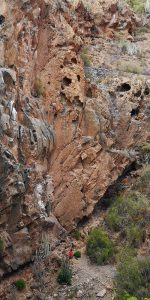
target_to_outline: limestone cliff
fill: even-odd
[[[122,8],[116,0],[108,1],[97,0],[91,5],[91,1],[36,0],[15,0],[11,1],[3,0],[0,4],[0,149],[0,236],[5,245],[4,250],[1,254],[0,267],[0,276],[13,271],[31,260],[41,238],[42,231],[47,234],[51,245],[55,247],[57,241],[66,235],[66,230],[71,231],[82,218],[91,214],[96,204],[103,196],[109,186],[113,184],[131,162],[135,160],[137,147],[148,139],[149,131],[149,99],[150,81],[145,73],[141,76],[117,71],[113,64],[114,60],[107,59],[109,39],[115,37],[116,32],[120,32],[129,40],[133,40],[134,32],[139,20],[126,4]],[[89,46],[89,55],[93,63],[85,68],[81,53]]]

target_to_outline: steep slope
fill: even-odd
[[[0,275],[8,274],[31,261],[44,232],[47,236],[49,242],[54,248],[58,240],[65,237],[66,230],[71,231],[82,218],[91,214],[97,202],[101,199],[108,188],[136,158],[135,149],[147,140],[149,135],[149,94],[150,84],[148,75],[141,76],[121,73],[115,70],[110,70],[110,65],[113,65],[114,55],[107,57],[109,51],[116,51],[115,46],[110,49],[110,43],[104,41],[105,37],[109,39],[114,37],[116,31],[121,31],[127,38],[131,39],[138,20],[132,11],[125,5],[121,10],[116,1],[96,1],[92,8],[81,1],[17,0],[15,1],[3,1],[0,5],[0,33],[1,37],[0,46],[0,151],[0,236],[5,245],[4,250],[1,254],[0,269]],[[85,68],[81,54],[86,46],[89,50],[89,55],[93,63],[91,67]],[[109,84],[99,83],[100,78],[106,77],[106,73],[113,78]]]

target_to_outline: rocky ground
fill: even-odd
[[[56,293],[52,299],[63,299],[61,300],[70,299],[74,299],[95,300],[103,298],[105,300],[111,300],[112,298],[112,292],[113,288],[112,284],[112,280],[114,276],[115,272],[115,267],[111,265],[103,266],[96,266],[91,264],[84,252],[84,250],[82,250],[82,254],[81,258],[77,260],[73,259],[72,263],[73,269],[73,277],[72,286],[69,288],[59,288],[59,289]]]

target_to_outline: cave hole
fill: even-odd
[[[139,113],[139,107],[138,107],[134,109],[132,109],[131,113],[131,117],[137,116]]]
[[[79,96],[74,96],[74,104],[81,107],[83,106],[83,104],[80,100]]]
[[[92,89],[91,88],[87,88],[89,89],[87,90],[86,95],[88,98],[92,98]]]
[[[97,28],[94,24],[91,28],[91,33],[94,34],[98,34],[99,33]]]
[[[126,92],[130,90],[131,88],[131,87],[128,83],[124,83],[116,89],[118,90],[116,91],[121,92]]]
[[[80,83],[80,75],[77,75],[77,78]]]
[[[5,71],[1,72],[3,73],[3,77],[5,84],[9,85],[7,86],[11,86],[15,85],[15,83],[12,77],[9,73],[10,72]]]
[[[134,96],[139,97],[141,96],[141,90],[137,91],[135,94],[134,92]]]
[[[62,70],[64,66],[62,65],[60,65],[60,67]]]
[[[35,143],[36,141],[37,143],[37,139],[36,130],[32,130],[33,135]]]
[[[147,86],[144,91],[144,95],[146,96],[149,95],[149,88]]]
[[[77,64],[77,59],[73,57],[71,60],[72,63]]]
[[[63,85],[68,86],[71,84],[72,80],[69,78],[65,76],[63,79]]]
[[[50,81],[48,81],[48,85],[50,85]]]
[[[0,15],[0,25],[2,25],[5,21],[5,17],[2,15]]]

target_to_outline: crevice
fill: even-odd
[[[105,210],[111,205],[115,198],[117,194],[118,194],[124,190],[126,189],[126,187],[122,181],[132,173],[130,172],[136,171],[139,167],[136,161],[133,162],[125,168],[124,172],[121,174],[113,184],[109,186],[104,195],[96,205],[94,209],[93,213],[97,210]]]

